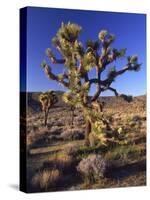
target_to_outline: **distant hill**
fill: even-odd
[[[133,102],[129,103],[123,100],[122,98],[118,98],[114,96],[105,96],[98,98],[102,101],[105,102],[105,106],[109,108],[110,107],[117,109],[118,105],[120,107],[128,107],[132,105],[139,104],[145,104],[146,102],[146,95],[140,95],[142,96],[137,96],[133,98]],[[37,112],[41,111],[41,106],[39,102],[38,98],[41,92],[29,92],[27,93],[28,101],[27,99],[28,105],[28,112]],[[64,92],[62,91],[55,91],[58,98],[58,103],[56,103],[54,107],[66,106],[66,105],[62,100],[62,96]]]

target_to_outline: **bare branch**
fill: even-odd
[[[133,97],[129,95],[121,94],[118,93],[117,90],[111,87],[105,87],[107,88],[102,88],[101,91],[103,92],[107,90],[108,90],[112,91],[115,95],[115,96],[123,98],[125,101],[130,102],[133,100]]]
[[[107,89],[112,91],[113,93],[114,91],[115,96],[119,96],[119,94],[116,89],[112,88],[113,87],[108,87]]]
[[[94,83],[101,83],[101,81],[96,78],[92,78],[94,79],[90,79],[89,82],[90,85]]]
[[[81,60],[77,69],[77,73],[80,74],[82,71],[82,67]]]
[[[114,78],[115,78],[120,75],[126,72],[127,71],[135,71],[135,66],[133,66],[129,64],[127,64],[127,65],[122,68],[122,69],[118,71],[114,71],[112,76],[110,77],[112,78],[109,77],[106,79],[102,81],[101,82],[102,85],[104,86],[108,86],[113,82]]]
[[[101,65],[102,65],[101,68],[101,72],[102,72],[106,69],[107,65],[111,64],[112,63],[118,58],[124,57],[126,52],[126,48],[118,50],[116,49],[112,49],[111,51],[108,47],[108,51],[107,48],[104,53],[104,54],[105,55],[100,57]],[[105,53],[106,51],[107,49],[107,53]],[[103,48],[104,50],[104,47]]]

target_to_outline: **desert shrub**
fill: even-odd
[[[62,141],[62,138],[58,135],[50,135],[49,137],[48,135],[47,142],[50,143],[48,144],[53,143],[57,141]]]
[[[64,122],[63,119],[59,119],[61,120],[58,120],[53,124],[59,127],[64,126]]]
[[[40,188],[39,189],[47,191],[48,188],[50,187],[54,187],[59,180],[60,180],[61,176],[61,174],[59,170],[57,169],[50,170],[46,169],[47,170],[40,171],[33,176],[32,181],[32,186],[36,188]]]
[[[99,179],[103,178],[104,177],[108,167],[108,163],[107,162],[101,155],[96,154],[92,154],[87,157],[88,158],[83,158],[80,162],[77,167],[77,171],[82,175],[86,182],[90,183],[94,183],[95,182]]]
[[[131,117],[130,115],[126,120],[127,125],[132,126],[130,127],[134,127],[138,124],[141,124],[142,117],[138,115],[135,115]]]
[[[61,133],[62,129],[61,127],[56,126],[52,126],[50,131],[49,134],[53,134],[58,135]]]
[[[103,146],[92,146],[94,147],[89,146],[85,146],[81,145],[83,146],[73,146],[69,148],[66,150],[65,151],[67,154],[73,156],[71,157],[75,157],[78,162],[82,160],[82,159],[87,157],[90,154],[95,154],[102,153],[106,152],[107,148],[105,146],[101,147]]]
[[[34,132],[38,131],[38,125],[33,125],[32,128],[33,133]]]
[[[136,126],[136,122],[135,121],[131,121],[127,124],[131,127],[135,127]]]
[[[132,130],[136,131],[139,131],[140,127],[141,129],[142,121],[142,117],[141,117],[137,115],[136,115],[132,117],[131,116],[130,122],[129,120],[126,124],[126,129],[128,129],[128,131],[134,131]]]
[[[47,143],[47,134],[45,131],[44,133],[40,132],[35,132],[37,133],[30,133],[27,137],[27,146],[30,146],[30,148],[33,148],[42,146]]]
[[[84,139],[84,132],[83,134],[82,130],[75,128],[73,129],[67,130],[61,133],[61,137],[65,140],[77,140]]]
[[[113,118],[114,113],[109,111],[106,115],[107,119],[111,122],[113,122],[114,119]]]
[[[135,115],[134,117],[133,115],[132,121],[136,122],[141,120],[141,117],[139,115]]]

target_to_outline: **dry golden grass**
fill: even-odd
[[[61,175],[60,171],[58,169],[50,170],[46,169],[44,170],[39,172],[33,176],[32,181],[32,186],[46,191],[49,188],[47,187],[54,186],[56,184],[59,179],[60,179]]]
[[[55,161],[53,160],[58,161],[62,163],[67,163],[72,161],[72,157],[62,152],[63,153],[56,154],[52,156],[47,160],[51,161]]]
[[[74,160],[72,156],[65,154],[67,153],[59,152],[61,153],[57,153],[53,155],[51,155],[43,165],[44,167],[48,167],[48,168],[52,166],[56,166],[54,167],[58,169],[62,172],[65,172],[66,170],[70,170],[72,166],[72,165],[74,162]]]

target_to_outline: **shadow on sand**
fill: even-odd
[[[122,179],[132,175],[134,175],[142,171],[145,171],[146,169],[146,160],[143,160],[138,162],[130,164],[129,164],[119,167],[110,169],[108,173],[107,172],[107,177],[113,179]]]
[[[19,185],[17,184],[9,184],[9,187],[13,189],[14,190],[19,191]]]

